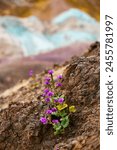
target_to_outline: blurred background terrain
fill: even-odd
[[[29,77],[28,72],[32,69],[35,73],[39,73],[48,67],[52,66],[54,64],[60,65],[66,61],[68,61],[71,57],[75,55],[80,56],[84,54],[87,50],[89,46],[92,42],[99,41],[99,30],[100,8],[100,0],[0,0],[0,92],[2,92],[21,80]]]
[[[49,20],[51,19],[63,11],[68,9],[71,8],[77,8],[84,11],[90,15],[98,20],[99,20],[100,16],[100,1],[98,0],[0,0],[0,14],[3,15],[13,15],[22,17],[26,17],[30,15],[34,15],[39,17],[40,18],[44,20]]]

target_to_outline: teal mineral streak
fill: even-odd
[[[3,26],[10,36],[14,37],[19,41],[20,41],[21,44],[23,49],[24,49],[24,55],[27,56],[31,55],[36,54],[45,50],[49,50],[54,49],[54,45],[49,41],[48,40],[44,35],[40,33],[36,33],[31,31],[21,24],[21,22],[17,20],[8,18],[2,22],[2,26]]]
[[[95,41],[97,40],[97,36],[94,35],[89,32],[76,31],[68,30],[66,31],[64,31],[56,33],[51,36],[48,36],[48,39],[53,43],[57,46],[55,47],[60,47],[67,46],[69,42],[70,45],[71,44],[75,42],[79,42],[77,41],[82,42],[91,41]]]
[[[47,31],[43,33],[44,32],[37,31],[33,31],[29,28],[31,27],[24,26],[22,22],[16,17],[9,17],[11,16],[5,17],[0,17],[0,26],[2,26],[7,34],[13,39],[13,38],[18,41],[23,49],[25,57],[26,56],[28,56],[47,51],[54,50],[55,48],[59,48],[65,46],[67,46],[75,42],[92,42],[98,40],[99,36],[97,31],[93,31],[93,28],[99,29],[99,23],[97,23],[95,19],[84,13],[79,10],[74,9],[70,9],[70,10],[64,12],[57,17],[54,18],[51,22],[52,26],[59,26],[59,24],[63,24],[63,25],[67,26],[67,22],[66,21],[71,18],[75,18],[75,23],[78,27],[80,24],[84,26],[84,28],[77,27],[77,29],[71,28],[71,27],[63,29],[61,28],[55,32],[54,33],[50,33]],[[29,17],[29,22],[34,23],[36,20],[37,24],[40,23],[44,24],[40,20],[35,17]]]
[[[52,22],[54,24],[60,24],[64,22],[70,18],[74,18],[73,17],[77,19],[78,20],[85,22],[87,22],[91,24],[97,24],[97,21],[93,18],[87,14],[81,11],[82,10],[75,9],[71,9],[69,10],[64,12],[53,19]]]

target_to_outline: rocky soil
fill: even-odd
[[[63,91],[67,98],[68,103],[76,105],[77,112],[71,115],[71,119],[70,126],[68,127],[63,135],[56,136],[53,134],[53,130],[51,126],[44,126],[40,124],[39,119],[40,114],[44,107],[41,102],[40,97],[43,87],[42,83],[44,75],[46,75],[46,71],[36,75],[35,77],[25,81],[17,85],[13,88],[6,91],[0,95],[0,150],[61,150],[99,150],[100,143],[99,140],[100,131],[99,124],[99,114],[100,116],[99,107],[99,96],[100,98],[99,90],[100,70],[99,66],[100,64],[99,60],[100,60],[99,54],[100,46],[98,42],[92,44],[88,52],[84,56],[78,57],[73,57],[71,61],[70,61],[65,65],[61,67],[56,67],[54,75],[63,73]]]

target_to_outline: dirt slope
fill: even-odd
[[[76,108],[77,108],[77,112],[71,116],[71,120],[70,125],[65,131],[64,135],[54,136],[53,131],[51,126],[44,126],[39,123],[39,118],[40,112],[44,109],[40,101],[40,95],[42,88],[43,90],[42,82],[45,72],[39,75],[34,78],[29,80],[24,84],[20,87],[13,91],[12,88],[7,94],[3,93],[0,97],[0,110],[1,108],[0,115],[0,150],[99,150],[99,89],[99,79],[100,81],[99,74],[100,70],[99,69],[99,43],[95,43],[90,47],[90,51],[85,56],[79,57],[75,57],[65,66],[61,68],[56,69],[56,74],[61,73],[63,73],[63,78],[64,76],[63,83],[64,87],[63,88],[65,94],[68,98],[68,103],[75,104]],[[39,84],[35,85],[35,83],[36,82]]]

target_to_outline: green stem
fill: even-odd
[[[54,90],[55,88],[53,76],[51,73],[52,85]]]

